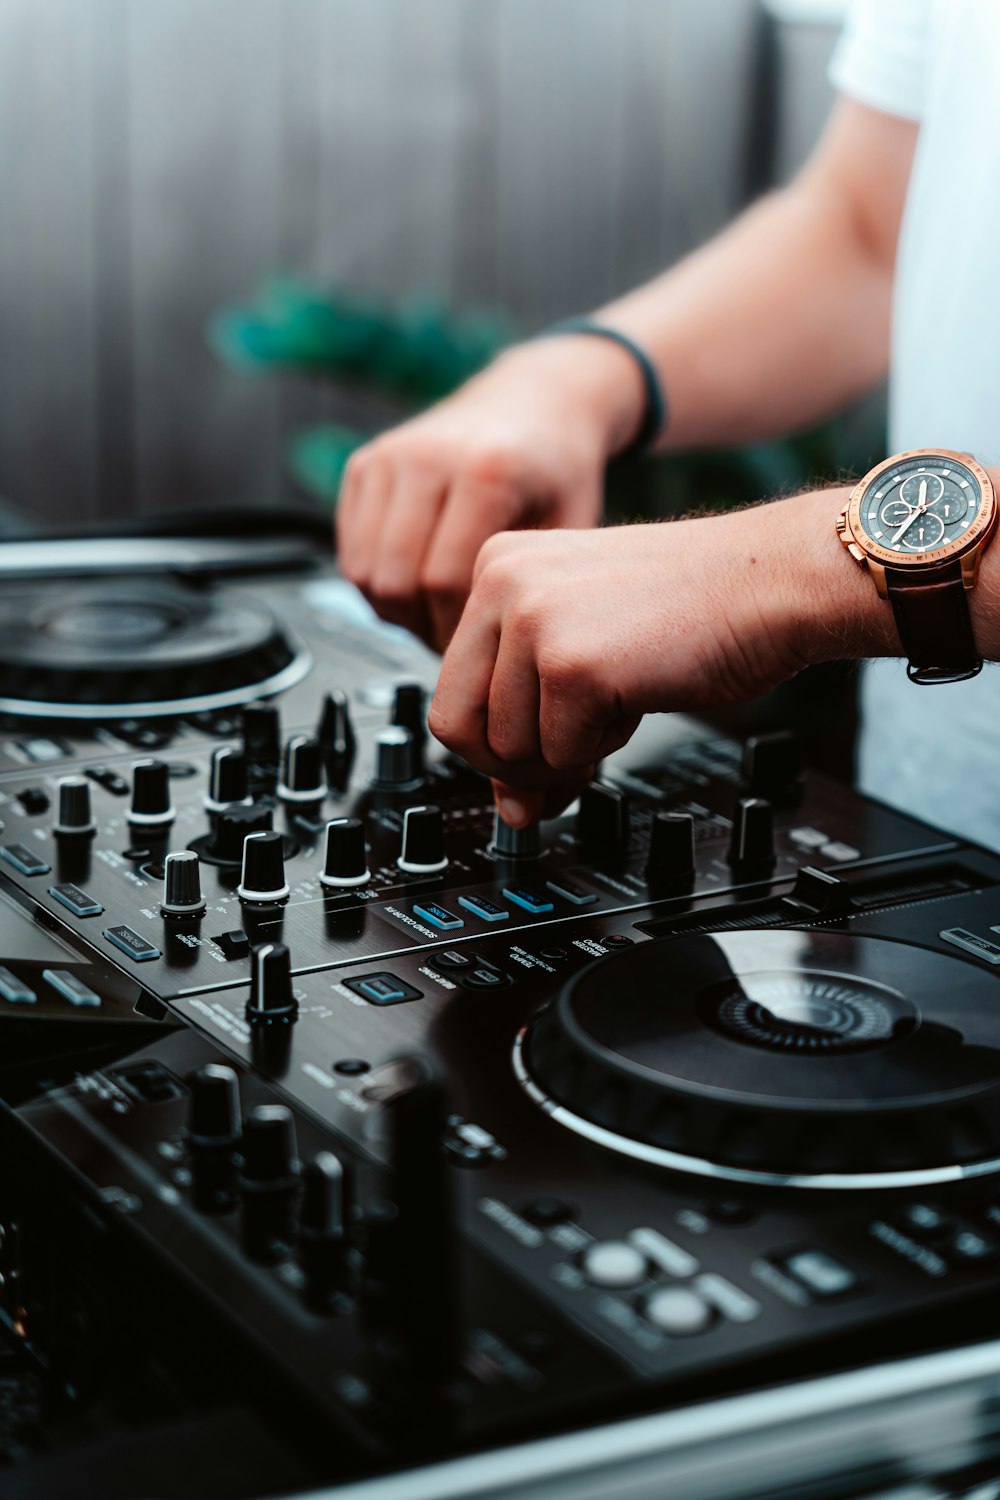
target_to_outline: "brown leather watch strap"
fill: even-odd
[[[908,659],[908,677],[916,683],[937,683],[963,680],[978,675],[983,664],[974,639],[960,564],[957,560],[942,568],[915,577],[906,570],[887,567],[885,571],[887,587],[903,652]]]

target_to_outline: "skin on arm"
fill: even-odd
[[[875,383],[887,369],[891,283],[898,231],[917,131],[916,125],[846,100],[839,102],[814,156],[792,184],[757,203],[714,240],[647,286],[609,305],[597,315],[645,345],[663,375],[671,404],[665,448],[759,440],[817,418]],[[645,390],[630,354],[605,340],[571,333],[515,346],[452,397],[359,450],[348,467],[338,511],[338,546],[342,569],[385,617],[404,624],[443,650],[462,612],[480,545],[493,535],[507,530],[594,526],[601,514],[604,466],[636,434],[642,417]]]

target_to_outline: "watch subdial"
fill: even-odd
[[[919,471],[907,477],[900,487],[900,498],[912,507],[933,505],[944,493],[944,480],[938,475],[929,471]]]
[[[905,522],[914,512],[916,507],[899,498],[895,498],[885,502],[880,513],[880,519],[883,526],[890,530],[895,530]]]
[[[917,516],[901,538],[902,546],[917,551],[926,551],[938,546],[945,537],[945,523],[941,516],[932,511],[927,511]]]
[[[965,491],[953,485],[949,485],[943,494],[933,505],[933,513],[941,518],[946,527],[951,527],[964,519],[969,507],[970,501]]]

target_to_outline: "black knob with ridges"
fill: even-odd
[[[326,784],[320,742],[311,736],[299,735],[291,738],[286,745],[282,763],[282,771],[277,790],[280,799],[287,803],[313,804],[322,800],[326,794]]]
[[[224,809],[216,818],[210,850],[211,857],[222,863],[238,865],[242,863],[245,841],[249,835],[271,831],[274,817],[270,808],[258,803]]]
[[[737,804],[734,814],[728,859],[735,873],[745,877],[763,877],[775,866],[776,858],[774,839],[773,810],[770,802],[762,798],[742,798]]]
[[[628,796],[619,789],[601,782],[590,782],[581,794],[577,824],[578,835],[587,848],[599,854],[621,856],[627,851],[630,838],[630,810]]]
[[[161,911],[164,916],[175,917],[193,917],[204,912],[206,905],[200,882],[200,862],[197,854],[189,849],[167,854],[164,866],[164,886]]]
[[[394,792],[415,789],[420,783],[415,768],[413,740],[410,731],[399,726],[389,726],[378,733],[376,740],[376,760],[373,786],[377,791]]]
[[[289,887],[285,878],[283,840],[281,834],[273,831],[250,834],[244,842],[241,880],[236,893],[242,902],[273,904],[285,902],[289,895]]]
[[[290,954],[286,945],[278,943],[266,943],[253,948],[251,954],[251,988],[245,1011],[247,1020],[253,1025],[269,1025],[293,1021],[298,1011],[298,1003],[293,990]]]
[[[212,752],[209,774],[209,787],[203,803],[209,812],[220,813],[232,807],[250,805],[251,801],[248,790],[248,773],[246,753],[231,746],[221,746]]]
[[[228,1065],[206,1064],[188,1079],[190,1095],[187,1144],[192,1181],[192,1196],[196,1207],[202,1212],[221,1213],[229,1211],[235,1204],[237,1181],[236,1152],[239,1143],[241,1124],[239,1085],[236,1073]]]
[[[372,878],[368,867],[364,825],[361,819],[346,817],[332,820],[326,824],[324,866],[319,876],[320,882],[326,887],[338,890],[347,890],[368,884]]]
[[[491,847],[494,853],[503,860],[517,861],[538,858],[541,852],[540,825],[534,824],[521,828],[516,828],[505,822],[497,811],[495,815],[494,832]]]
[[[91,837],[96,831],[96,824],[93,818],[90,783],[86,778],[78,776],[68,776],[60,779],[58,786],[58,815],[53,831],[59,837]]]
[[[426,692],[419,683],[405,683],[396,686],[390,718],[391,724],[405,728],[411,733],[413,744],[413,762],[416,775],[422,775],[424,771],[424,759],[427,736],[426,719]]]
[[[259,700],[246,704],[243,711],[243,742],[249,765],[272,770],[278,766],[281,754],[281,729],[279,709],[275,703]]]
[[[645,875],[650,884],[689,886],[693,881],[695,873],[695,830],[693,817],[689,814],[658,811],[653,818],[650,827],[650,840]]]
[[[246,1255],[259,1262],[274,1263],[288,1253],[293,1239],[293,1210],[298,1188],[294,1120],[289,1110],[282,1105],[259,1105],[250,1112],[243,1123],[242,1144],[243,1170],[241,1180],[241,1239]]]
[[[350,715],[347,695],[338,690],[325,694],[316,736],[320,744],[329,786],[335,794],[344,794],[348,788],[356,753],[356,739]]]
[[[443,815],[439,807],[431,805],[408,808],[404,815],[401,851],[397,861],[398,868],[405,873],[416,875],[430,875],[442,872],[448,867],[448,859],[445,852]]]
[[[132,769],[132,795],[128,822],[144,827],[166,826],[174,821],[176,813],[171,800],[169,765],[165,762],[154,758],[135,762]]]

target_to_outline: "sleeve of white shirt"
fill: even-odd
[[[929,37],[929,0],[852,0],[844,29],[831,60],[829,74],[831,82],[837,90],[877,110],[919,121],[923,111]]]

